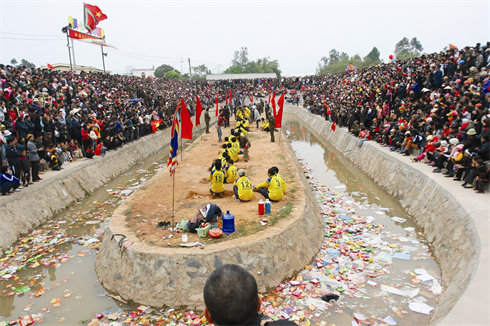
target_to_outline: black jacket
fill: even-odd
[[[8,145],[6,147],[6,154],[7,160],[10,166],[14,166],[19,165],[21,164],[20,159],[20,153],[17,148],[16,146]]]

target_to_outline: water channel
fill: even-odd
[[[7,321],[18,320],[22,316],[32,315],[36,322],[42,321],[46,324],[79,324],[83,321],[91,321],[98,313],[137,308],[107,297],[105,291],[99,283],[94,268],[97,251],[97,237],[101,234],[112,213],[130,192],[134,191],[159,170],[166,167],[168,148],[163,148],[160,152],[148,158],[55,218],[41,226],[28,236],[21,238],[0,258],[0,320]],[[335,198],[341,205],[352,208],[351,214],[370,217],[384,226],[379,235],[383,241],[405,247],[404,253],[410,252],[412,258],[407,259],[407,254],[398,256],[386,269],[386,274],[378,277],[371,284],[367,283],[361,295],[351,295],[347,292],[342,293],[341,303],[316,318],[311,314],[311,322],[320,325],[324,323],[350,326],[355,317],[360,324],[365,324],[363,317],[387,318],[384,325],[393,325],[392,319],[399,325],[422,325],[428,323],[429,315],[413,312],[406,307],[409,297],[381,291],[379,283],[388,285],[392,288],[422,288],[415,299],[431,306],[436,306],[436,296],[427,290],[431,283],[414,284],[415,269],[422,269],[435,278],[441,277],[436,261],[430,255],[430,249],[421,232],[401,207],[369,178],[354,167],[341,155],[322,143],[308,127],[293,117],[286,115],[284,125],[293,149],[305,168],[312,184],[328,187],[331,192],[339,193]],[[289,300],[277,292],[271,300]],[[305,270],[301,273],[307,280],[309,271]]]

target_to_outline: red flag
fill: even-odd
[[[336,118],[332,124],[331,129],[333,131],[337,130],[336,129],[336,124],[335,126],[336,120]]]
[[[151,121],[152,131],[152,133],[155,133],[158,128],[163,121],[163,119],[159,119],[161,120],[157,120]]]
[[[99,7],[84,3],[84,24],[87,30],[91,32],[95,29],[98,23],[103,20],[107,19],[107,15],[103,14]]]
[[[216,95],[216,111],[215,115],[218,116],[218,105],[219,101],[218,92]]]
[[[277,103],[279,107],[277,114],[277,115],[275,118],[275,124],[274,128],[281,128],[282,124],[283,109],[284,101],[284,91]]]
[[[253,103],[253,96],[250,97],[250,102]]]
[[[181,137],[184,139],[191,139],[192,141],[192,131],[193,125],[188,111],[183,98],[181,96],[181,126],[182,124],[181,133]]]
[[[272,103],[273,113],[274,117],[276,117],[276,110],[275,95],[275,90],[273,93],[272,99]]]
[[[233,91],[229,90],[229,104],[232,104],[232,92]]]
[[[324,105],[326,106],[327,112],[325,112],[329,115],[331,115],[331,112],[329,107],[326,103],[325,100],[322,100]]]
[[[269,91],[268,103],[270,106],[271,100],[271,95]]]
[[[196,120],[195,124],[196,126],[200,125],[200,117],[202,113],[203,109],[199,98],[196,94],[197,101],[196,108]]]
[[[54,67],[50,64],[48,62],[47,67],[50,69],[54,69]]]
[[[228,94],[226,94],[226,100],[225,104],[228,105]]]

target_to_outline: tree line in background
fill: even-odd
[[[277,60],[271,60],[270,57],[266,57],[251,61],[249,59],[248,47],[243,47],[239,50],[234,52],[234,55],[230,65],[227,69],[222,72],[225,74],[258,73],[276,73],[277,77],[281,77],[281,71],[279,68],[279,64]],[[189,79],[189,73],[182,73],[170,65],[163,64],[156,68],[154,73],[156,77],[161,78],[165,77],[171,80],[182,79]],[[205,65],[203,64],[196,67],[191,67],[192,73],[191,79],[205,79],[207,74],[211,74],[211,70]]]
[[[17,67],[24,67],[24,66],[29,69],[33,69],[37,67],[36,66],[35,64],[28,61],[24,59],[23,58],[19,64],[18,65],[18,61],[15,59],[17,58],[12,58],[10,62],[12,66]]]
[[[377,65],[385,61],[380,58],[380,51],[375,47],[362,59],[358,53],[351,57],[346,53],[344,52],[339,53],[337,50],[333,49],[329,52],[329,55],[321,58],[317,68],[317,74],[331,74],[340,73],[346,70],[351,65],[359,69]],[[422,44],[415,37],[409,40],[406,36],[395,45],[395,48],[393,54],[393,60],[406,60],[411,58],[418,57],[422,54],[423,48]]]

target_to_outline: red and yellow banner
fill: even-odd
[[[83,33],[70,29],[69,28],[69,32],[68,36],[71,38],[78,39],[91,39],[100,40],[100,38],[87,34]]]

